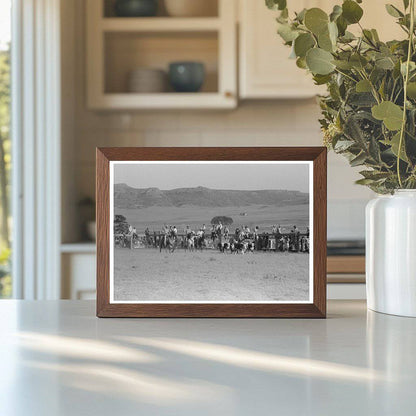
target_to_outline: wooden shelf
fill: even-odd
[[[61,253],[71,254],[80,253],[95,253],[96,251],[96,243],[87,241],[85,242],[69,243],[65,243],[61,244],[60,249]]]
[[[91,106],[98,109],[164,109],[216,109],[220,108],[225,109],[230,109],[235,107],[235,102],[232,96],[221,95],[216,93],[169,93],[147,94],[122,93],[120,94],[103,94],[97,97],[95,101],[90,101]]]
[[[236,9],[234,1],[226,0],[218,0],[218,16],[212,17],[179,18],[173,17],[124,18],[108,16],[103,18],[103,0],[87,0],[87,46],[86,50],[87,76],[87,104],[90,109],[105,110],[162,109],[231,109],[237,107],[237,71],[236,64],[237,56]],[[196,61],[204,63],[206,71],[206,78],[201,92],[189,94],[180,94],[172,92],[149,94],[128,93],[127,81],[130,72],[138,68],[146,68],[161,69],[167,71],[170,63],[176,61]]]
[[[221,26],[221,21],[218,17],[195,18],[183,18],[161,17],[157,17],[153,18],[103,18],[98,21],[99,27],[102,31],[133,32],[167,32],[172,31],[185,32],[218,31]]]

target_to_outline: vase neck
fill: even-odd
[[[394,195],[403,196],[401,197],[405,196],[412,197],[416,197],[416,189],[399,189],[397,190],[396,190]]]

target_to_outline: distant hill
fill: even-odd
[[[116,184],[114,187],[114,202],[116,208],[130,209],[131,208],[145,208],[154,206],[169,207],[179,207],[185,205],[200,207],[225,207],[234,206],[265,205],[284,206],[291,205],[308,204],[309,200],[309,195],[298,191],[284,190],[252,190],[248,191],[232,190],[216,190],[203,187],[189,188],[181,188],[169,190],[162,190],[155,188],[136,189],[124,184]]]

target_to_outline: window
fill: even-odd
[[[11,297],[12,289],[10,258],[11,249],[10,230],[11,221],[10,214],[10,180],[11,158],[10,117],[10,54],[11,32],[11,0],[0,0],[0,298],[6,298]]]

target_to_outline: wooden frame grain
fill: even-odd
[[[198,318],[202,317],[223,318],[326,318],[326,254],[327,200],[326,190],[327,186],[327,150],[323,147],[229,147],[167,148],[156,147],[140,148],[96,148],[96,194],[97,204],[96,208],[97,228],[97,298],[96,311],[98,317],[177,317]],[[265,303],[183,303],[152,303],[134,304],[110,303],[110,272],[109,268],[110,238],[110,161],[173,161],[313,161],[313,207],[314,211],[313,258],[313,303],[304,304],[282,303],[277,304]]]

